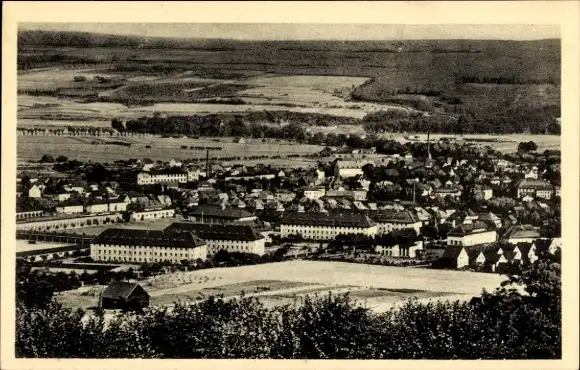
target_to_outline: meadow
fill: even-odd
[[[455,40],[424,41],[414,40],[401,42],[383,41],[338,42],[296,41],[248,42],[229,40],[198,40],[148,39],[146,43],[138,37],[129,39],[82,34],[64,34],[45,32],[21,32],[19,36],[19,89],[60,89],[59,84],[69,86],[76,72],[91,77],[101,75],[123,83],[122,87],[100,92],[88,99],[51,92],[52,96],[64,98],[61,105],[50,111],[42,108],[40,99],[32,105],[19,102],[19,119],[95,120],[141,115],[154,112],[182,114],[273,109],[323,113],[361,118],[369,112],[396,107],[461,114],[465,112],[480,115],[482,111],[507,111],[517,115],[517,109],[545,108],[559,112],[560,40],[546,40],[521,42],[480,40],[463,41]],[[112,105],[81,105],[88,101],[105,102]]]
[[[334,262],[294,260],[285,262],[228,268],[217,268],[187,272],[179,272],[148,278],[140,283],[151,296],[151,305],[170,305],[176,300],[195,303],[199,298],[214,295],[221,295],[225,297],[254,296],[268,306],[297,303],[306,296],[349,293],[357,301],[378,311],[383,311],[414,297],[422,301],[435,300],[468,300],[473,296],[480,294],[483,288],[494,290],[504,278],[500,275],[468,272],[381,266],[375,266]],[[95,296],[83,295],[76,291],[71,291],[57,297],[62,302],[73,307],[89,307],[97,302]]]
[[[102,138],[59,136],[17,136],[17,151],[18,159],[24,161],[38,161],[45,154],[56,156],[63,155],[69,158],[84,161],[111,162],[118,160],[132,158],[150,158],[154,160],[168,161],[172,159],[205,158],[206,152],[202,150],[189,149],[190,147],[221,147],[222,150],[212,152],[211,157],[219,157],[274,156],[279,156],[283,157],[294,154],[307,154],[321,152],[323,146],[302,144],[298,145],[288,142],[268,142],[264,143],[257,139],[250,139],[245,143],[233,143],[233,138],[210,139],[206,138],[195,139],[191,138],[161,138],[157,137],[145,138],[121,138],[122,141],[131,143],[131,146],[122,146],[107,143],[111,141],[118,141],[118,138]],[[186,145],[188,149],[183,149]]]

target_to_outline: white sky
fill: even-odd
[[[41,30],[93,32],[97,33],[157,37],[199,38],[210,38],[256,40],[396,40],[429,39],[492,39],[515,40],[530,40],[552,38],[560,38],[559,26],[546,25],[417,25],[345,24],[294,24],[200,23],[42,23],[21,23],[18,30]]]

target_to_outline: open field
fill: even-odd
[[[443,137],[447,138],[452,137],[468,141],[469,139],[486,140],[490,140],[489,142],[482,141],[474,142],[484,147],[488,145],[497,150],[507,153],[517,151],[517,147],[520,142],[534,141],[537,145],[540,152],[548,149],[553,150],[561,150],[561,136],[557,135],[512,134],[500,134],[496,135],[482,134],[467,134],[463,135],[445,134],[430,134],[431,140],[438,140]],[[363,135],[365,132],[362,126],[345,125],[339,126],[330,126],[326,127],[316,126],[309,127],[309,131],[313,133],[321,132],[325,134],[333,133],[336,134],[356,134]],[[399,133],[384,133],[383,137],[399,141],[403,143],[408,141]],[[417,134],[419,141],[427,141],[427,134]],[[500,140],[496,142],[492,140]]]
[[[245,104],[241,105],[204,103],[158,103],[146,106],[138,106],[128,107],[119,103],[109,103],[101,102],[87,103],[47,96],[40,96],[18,95],[18,124],[29,122],[33,120],[62,121],[62,125],[68,125],[67,121],[109,121],[114,118],[129,119],[145,116],[150,116],[154,113],[160,113],[170,115],[180,115],[209,114],[225,112],[270,111],[287,111],[305,113],[317,113],[343,117],[363,118],[366,114],[376,110],[376,107],[370,110],[354,109],[342,107],[336,108],[320,106],[305,107],[297,106],[288,106],[273,104]],[[358,104],[358,106],[374,106],[371,104]],[[388,108],[382,104],[381,108]]]
[[[20,32],[19,37],[19,89],[35,96],[18,95],[18,124],[28,124],[32,120],[92,121],[97,124],[115,118],[128,119],[155,113],[178,115],[273,110],[283,110],[360,118],[381,109],[404,109],[473,116],[479,126],[466,128],[466,132],[559,132],[557,126],[545,124],[560,116],[560,41],[556,39],[532,41],[452,40],[365,41],[349,42],[287,41],[179,40],[134,38],[130,41],[109,36],[106,40],[97,35],[44,32]],[[88,78],[85,82],[73,81],[80,74]],[[92,80],[95,75],[104,76],[106,80]],[[142,47],[144,42],[157,47]]]
[[[79,234],[85,234],[89,236],[98,235],[105,230],[112,228],[123,229],[138,229],[159,230],[163,230],[169,225],[174,222],[183,221],[180,217],[178,218],[168,218],[152,220],[146,220],[137,222],[121,223],[106,225],[95,226],[79,228],[69,229],[65,229],[61,231],[62,233]]]
[[[66,246],[70,246],[70,243],[54,243],[38,242],[35,244],[29,244],[27,240],[15,240],[15,252],[25,252],[45,249],[60,248]]]
[[[209,139],[171,138],[104,138],[53,136],[18,136],[17,152],[19,160],[27,160],[38,161],[44,154],[63,155],[71,159],[111,162],[115,160],[133,158],[148,158],[167,161],[171,159],[204,158],[206,154],[204,150],[182,149],[181,146],[194,147],[222,147],[221,151],[212,151],[211,157],[250,156],[268,155],[266,156],[315,153],[321,151],[323,147],[315,145],[298,145],[291,143],[279,142],[263,143],[259,140],[248,140],[246,144],[232,143],[233,138],[221,138],[219,142]],[[133,144],[130,146],[123,146],[106,143],[111,141],[123,141]],[[93,142],[99,142],[99,144],[90,144]]]
[[[180,272],[147,279],[140,284],[151,294],[151,305],[167,305],[178,299],[184,301],[196,301],[198,297],[222,294],[226,297],[239,297],[243,291],[245,296],[255,296],[268,306],[273,306],[298,302],[306,296],[333,294],[351,293],[352,297],[359,302],[380,311],[387,309],[412,297],[416,297],[421,300],[440,299],[469,299],[473,296],[480,294],[483,287],[493,291],[505,279],[499,275],[456,271],[362,265],[337,262],[309,261],[294,260],[286,262],[230,268],[218,268],[188,272]],[[88,307],[96,303],[95,296],[80,295],[74,290],[56,298],[73,307]]]

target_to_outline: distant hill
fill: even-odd
[[[97,47],[158,48],[193,49],[205,49],[209,50],[266,48],[271,49],[303,51],[314,50],[318,51],[381,52],[423,52],[446,53],[452,52],[469,53],[505,54],[524,53],[531,50],[560,55],[560,40],[554,39],[525,41],[481,40],[412,40],[402,41],[398,40],[372,41],[319,41],[315,40],[301,41],[251,41],[220,39],[194,39],[112,35],[81,32],[31,31],[20,31],[18,35],[18,48],[24,48],[38,46],[90,48]]]

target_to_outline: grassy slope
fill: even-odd
[[[103,73],[111,72],[125,75],[135,73],[159,76],[171,76],[188,71],[201,78],[236,79],[266,72],[273,72],[290,75],[334,75],[372,77],[371,81],[356,88],[353,95],[357,100],[395,103],[416,106],[418,100],[427,101],[427,107],[434,106],[436,110],[457,114],[463,111],[498,111],[526,106],[538,107],[559,106],[560,40],[520,41],[461,40],[406,41],[399,44],[389,41],[338,42],[330,41],[269,41],[149,39],[145,44],[143,38],[44,32],[21,32],[18,60],[20,69],[56,65],[74,68],[89,63],[97,64]],[[166,101],[185,102],[196,99],[235,95],[244,85],[217,85],[188,93],[178,92],[183,86],[181,81],[174,84],[154,86],[147,83],[130,89],[131,94],[124,94],[122,89],[108,98],[114,101],[127,102],[128,95],[137,103]],[[457,77],[480,78],[517,78],[525,83],[516,85],[478,84],[455,84]],[[437,96],[426,97],[412,92],[423,89],[432,89],[442,92]],[[529,84],[531,80],[552,82],[554,84]],[[396,90],[406,90],[412,94],[397,94]],[[454,99],[460,99],[460,104],[449,103]],[[175,93],[166,93],[174,87]],[[397,52],[400,45],[402,52]]]

